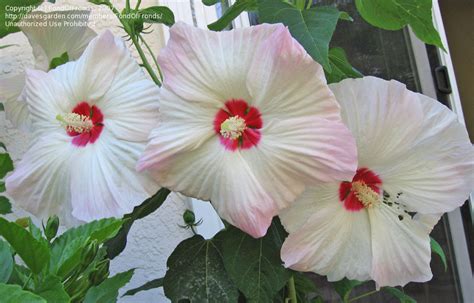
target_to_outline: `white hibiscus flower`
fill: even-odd
[[[52,60],[66,53],[70,61],[78,59],[88,44],[97,34],[86,25],[90,12],[86,10],[71,10],[69,11],[55,11],[51,12],[35,11],[27,15],[24,19],[20,27],[22,31],[28,39],[32,48],[35,59],[35,64],[34,68],[44,71],[48,71]],[[7,77],[0,79],[0,98],[4,103],[6,118],[11,121],[14,126],[24,130],[29,130],[31,127],[31,122],[25,101],[20,96],[25,84],[25,74],[21,73],[16,75]],[[75,26],[72,22],[83,25],[84,26]],[[36,24],[39,23],[43,24],[46,20],[46,26]]]
[[[64,64],[47,73],[39,70],[28,70],[24,95],[31,117],[35,140],[14,171],[6,180],[7,191],[20,206],[41,217],[59,213],[66,219],[71,213],[77,219],[85,221],[112,216],[119,216],[129,212],[158,189],[155,183],[144,174],[138,174],[135,170],[136,161],[144,149],[148,136],[158,117],[158,87],[148,80],[122,41],[107,31],[91,41],[81,57],[77,61]]]
[[[304,190],[305,185],[352,178],[356,168],[356,153],[354,140],[341,120],[339,107],[325,80],[323,70],[291,36],[284,25],[262,25],[218,33],[202,30],[178,22],[172,29],[167,47],[161,51],[159,59],[165,78],[161,94],[162,122],[152,132],[148,146],[138,165],[138,170],[149,169],[160,185],[202,200],[210,200],[221,217],[255,237],[264,236],[273,216],[281,209],[287,206]]]
[[[301,271],[311,271],[327,276],[331,282],[345,278],[363,280],[373,279],[380,286],[404,285],[410,281],[421,282],[430,280],[432,275],[429,263],[431,258],[429,233],[444,212],[450,211],[463,204],[474,186],[474,152],[465,129],[457,120],[456,115],[435,100],[408,90],[399,82],[367,77],[362,79],[346,80],[330,86],[341,104],[343,119],[355,136],[358,148],[359,168],[352,181],[340,182],[309,188],[292,206],[281,213],[282,222],[290,234],[283,246],[281,255],[286,266]]]

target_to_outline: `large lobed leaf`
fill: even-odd
[[[2,0],[0,7],[0,39],[11,33],[17,32],[21,30],[15,24],[28,13],[43,2],[43,0]],[[10,24],[12,21],[13,25]]]
[[[282,23],[287,26],[292,35],[305,49],[312,58],[323,66],[326,71],[331,72],[332,70],[328,57],[329,47],[329,43],[335,30],[338,21],[340,17],[346,18],[346,14],[333,7],[316,7],[306,10],[300,10],[289,3],[278,0],[258,0],[258,10],[261,23]]]
[[[13,270],[14,263],[11,250],[9,245],[4,241],[0,239],[0,283],[4,283],[8,282]]]
[[[237,302],[239,294],[237,289],[229,277],[224,267],[219,250],[214,240],[205,240],[201,235],[196,235],[191,238],[185,240],[179,244],[168,259],[167,264],[168,269],[164,278],[163,285],[165,295],[173,302],[178,302],[186,299],[192,302]]]
[[[15,223],[6,220],[0,217],[0,233],[22,259],[32,272],[38,274],[46,265],[50,259],[50,250],[47,244],[43,241],[38,240],[33,237],[33,235],[24,228]]]
[[[432,0],[356,0],[356,7],[363,18],[369,23],[374,26],[389,30],[397,30],[402,28],[407,25],[410,25],[417,37],[425,43],[437,46],[444,49],[439,35],[433,24],[432,9]]]
[[[291,271],[283,267],[280,257],[280,249],[285,236],[282,228],[278,219],[275,219],[264,237],[256,239],[234,227],[230,227],[226,230],[220,233],[217,237],[224,265],[228,274],[249,302],[272,302],[274,297],[285,285],[291,276]]]
[[[347,78],[359,78],[364,76],[353,67],[349,62],[346,55],[344,50],[338,47],[329,49],[329,60],[331,67],[331,73],[325,72],[325,73],[328,84],[333,83],[339,82]]]

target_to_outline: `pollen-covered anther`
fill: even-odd
[[[232,116],[234,117],[230,117],[223,122],[222,122],[221,126],[220,133],[224,138],[228,138],[234,140],[240,138],[247,127],[246,123],[244,119],[238,116]]]
[[[361,181],[355,181],[357,182],[352,182],[352,190],[355,194],[356,196],[364,206],[366,208],[371,208],[371,207],[379,205],[381,201],[380,196],[378,193],[368,186],[365,182]]]
[[[65,127],[67,131],[80,133],[89,132],[94,126],[94,125],[92,121],[89,116],[82,115],[75,113],[67,113],[62,115],[58,114],[55,118]]]

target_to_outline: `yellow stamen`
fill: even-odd
[[[221,124],[221,128],[220,132],[223,137],[225,138],[229,138],[233,140],[240,138],[243,132],[244,132],[247,127],[244,119],[238,116],[234,116],[227,119]]]
[[[362,203],[366,208],[370,208],[379,204],[380,204],[380,197],[378,193],[368,186],[365,182],[361,181],[357,181],[352,183],[352,189],[356,196]]]
[[[65,127],[67,131],[73,131],[79,133],[89,132],[93,127],[94,126],[92,121],[91,120],[88,116],[82,115],[75,113],[67,113],[63,115],[57,114],[56,119]]]

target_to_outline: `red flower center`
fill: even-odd
[[[99,108],[95,105],[91,106],[86,102],[81,102],[75,106],[71,113],[63,115],[58,115],[57,118],[64,126],[68,135],[73,137],[72,144],[79,146],[85,146],[89,143],[94,143],[99,137],[104,126],[103,123],[103,115]]]
[[[341,182],[339,189],[339,198],[340,200],[348,211],[358,211],[364,208],[369,208],[381,203],[381,198],[380,198],[382,181],[379,176],[367,168],[359,168],[351,183],[346,181]]]
[[[234,151],[239,148],[244,149],[248,149],[258,144],[261,138],[261,134],[260,129],[262,128],[263,124],[260,112],[257,108],[248,105],[246,101],[233,99],[226,102],[225,107],[219,110],[216,115],[214,121],[214,131],[220,136],[220,140],[226,149]]]

